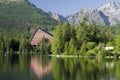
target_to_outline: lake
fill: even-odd
[[[4,56],[0,55],[0,80],[120,80],[120,60],[104,59],[96,59],[78,58],[59,58],[46,56],[36,55],[28,55],[30,56],[20,55],[15,54],[11,56]]]

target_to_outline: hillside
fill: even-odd
[[[37,7],[26,0],[4,0],[0,1],[0,32],[2,33],[6,33],[8,35],[19,35],[28,33],[32,34],[35,29],[38,28],[43,28],[48,31],[50,31],[54,29],[57,23],[57,21],[56,21],[50,17],[47,13],[42,10],[37,8]]]

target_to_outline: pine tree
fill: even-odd
[[[71,55],[75,55],[77,51],[76,47],[74,41],[75,43],[74,39],[71,39],[69,43],[69,54]]]
[[[63,53],[64,44],[63,43],[62,30],[62,23],[60,21],[55,32],[54,37],[51,44],[52,46],[52,50],[51,50],[53,54],[59,54]]]
[[[81,55],[86,55],[83,53],[86,53],[86,45],[85,41],[84,41],[81,47],[80,52]]]
[[[63,27],[62,32],[63,30],[63,38],[64,40],[62,41],[67,42],[69,42],[71,38],[71,27],[69,23],[68,22],[64,24]]]
[[[69,43],[67,41],[65,44],[64,51],[64,55],[69,55],[70,51],[69,50]]]

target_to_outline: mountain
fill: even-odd
[[[91,8],[83,8],[81,9],[77,12],[73,14],[69,15],[68,15],[65,17],[63,18],[66,18],[66,22],[67,21],[71,24],[79,24],[81,21],[83,16],[86,16],[88,20],[89,23],[93,22],[99,25],[99,24],[106,25],[118,25],[120,22],[120,15],[119,17],[120,11],[120,4],[118,3],[113,2],[109,2],[109,3],[103,5],[97,8],[89,9]],[[59,19],[63,20],[60,18],[59,18]]]
[[[10,35],[14,35],[12,34],[16,35],[20,34],[20,35],[29,33],[32,34],[36,28],[43,28],[48,31],[53,30],[57,24],[57,21],[51,18],[47,13],[40,9],[39,9],[34,5],[28,1],[26,0],[0,0],[0,32],[3,33]]]
[[[53,13],[49,11],[48,14],[54,19],[58,21],[60,20],[64,23],[68,20],[63,16],[57,13]]]
[[[75,14],[69,15],[66,17],[69,23],[72,24],[79,24],[81,21],[83,16],[87,16],[87,19],[89,23],[92,23],[93,21],[97,24],[105,24],[103,25],[108,24],[109,24],[109,22],[107,18],[102,11],[96,9],[92,9],[85,8],[81,9],[80,10],[80,11]],[[104,17],[104,18],[103,19],[103,17]]]
[[[96,9],[100,10],[107,16],[110,23],[110,25],[116,25],[120,23],[120,15],[119,17],[120,11],[120,3],[110,2],[106,4],[101,6],[98,8]]]

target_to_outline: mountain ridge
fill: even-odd
[[[109,2],[107,3],[102,5],[96,8],[81,8],[78,12],[68,15],[65,17],[63,17],[67,20],[64,22],[68,21],[66,22],[70,22],[69,23],[74,25],[75,24],[79,24],[81,21],[83,16],[87,16],[89,24],[90,23],[94,21],[96,24],[101,25],[101,24],[104,25],[111,25],[109,26],[119,25],[120,21],[120,16],[119,18],[120,10],[120,3],[113,2]],[[61,20],[63,22],[61,18],[59,16],[59,20]],[[54,16],[53,18],[55,19]]]
[[[61,20],[64,24],[67,20],[64,16],[59,14],[60,13],[53,13],[49,11],[48,13],[50,17],[51,15],[51,19],[52,18],[58,21]]]

